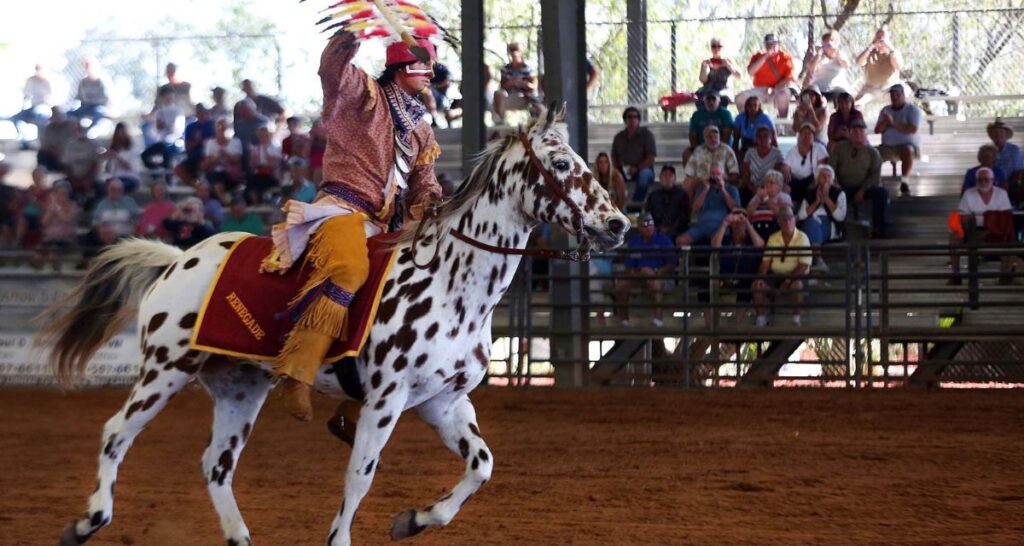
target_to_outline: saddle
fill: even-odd
[[[190,343],[190,348],[212,353],[253,360],[268,361],[276,357],[294,324],[288,306],[313,272],[302,259],[284,274],[259,273],[261,261],[270,253],[273,245],[271,238],[249,236],[237,241],[229,250],[206,294]],[[383,286],[398,252],[389,245],[396,234],[386,233],[367,239],[371,268],[366,283],[358,290],[349,308],[347,329],[326,354],[324,364],[331,364],[360,354],[373,324]]]

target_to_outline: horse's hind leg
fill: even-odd
[[[448,524],[468,499],[490,478],[493,466],[493,458],[479,431],[474,408],[467,395],[455,399],[431,400],[416,409],[420,417],[435,429],[446,446],[467,462],[463,478],[451,491],[425,510],[409,510],[401,513],[394,519],[391,530],[391,538],[397,541],[419,533],[429,527],[440,527]]]
[[[243,520],[233,495],[232,486],[233,475],[240,455],[249,437],[256,418],[271,388],[271,382],[263,371],[255,366],[216,358],[209,361],[200,374],[200,380],[215,401],[211,441],[203,455],[201,465],[211,499],[218,514],[223,531],[228,544],[241,545],[251,544],[249,532]]]
[[[147,347],[139,379],[134,386],[128,399],[119,411],[106,422],[103,431],[96,488],[89,498],[87,510],[83,517],[75,520],[65,528],[60,540],[60,546],[74,546],[83,544],[100,529],[111,522],[113,509],[113,492],[119,466],[136,437],[198,370],[207,354],[175,346],[173,350],[165,346],[157,347]]]

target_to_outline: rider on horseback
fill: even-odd
[[[292,200],[284,206],[286,221],[273,227],[274,252],[263,261],[262,272],[284,272],[303,258],[314,272],[292,303],[298,320],[274,364],[275,375],[284,378],[285,404],[294,417],[305,422],[312,418],[310,388],[331,344],[345,335],[349,303],[367,278],[369,265],[366,238],[388,230],[404,216],[398,209],[399,199],[410,204],[408,215],[417,220],[442,194],[433,169],[440,150],[429,125],[424,121],[425,107],[415,98],[430,82],[435,51],[430,41],[420,37],[415,41],[430,54],[431,63],[421,62],[402,40],[387,47],[385,72],[376,80],[350,63],[360,45],[351,32],[341,31],[331,39],[324,50],[319,71],[324,95],[323,120],[328,136],[323,168],[325,180],[314,203],[307,204]],[[361,405],[344,401],[338,412],[354,426]]]

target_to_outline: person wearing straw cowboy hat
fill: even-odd
[[[260,271],[281,274],[296,264],[311,267],[313,272],[288,309],[296,322],[274,364],[273,374],[283,380],[285,406],[294,417],[305,422],[312,418],[310,388],[329,348],[346,330],[349,303],[367,278],[369,267],[367,237],[386,231],[403,216],[401,202],[407,203],[410,217],[419,218],[442,194],[435,176],[434,162],[441,152],[430,126],[424,121],[425,107],[413,97],[429,85],[436,51],[428,39],[402,32],[404,41],[396,41],[387,47],[385,70],[376,80],[351,63],[364,38],[384,35],[344,27],[331,38],[322,54],[319,72],[324,94],[323,118],[327,136],[322,188],[312,204],[289,199],[283,208],[287,220],[273,227],[273,251],[264,260]],[[357,404],[345,411],[339,410],[353,426],[358,417]]]

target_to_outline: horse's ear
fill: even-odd
[[[567,102],[563,101],[560,106],[555,117],[555,122],[564,122],[567,108]]]
[[[548,106],[545,120],[544,131],[547,131],[555,120],[558,105],[557,101],[552,101]]]

